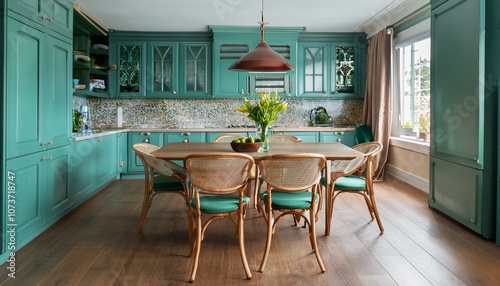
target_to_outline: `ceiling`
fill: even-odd
[[[258,0],[119,0],[74,0],[80,6],[108,29],[132,31],[206,31],[209,25],[218,25],[257,26],[261,19],[262,1]],[[344,32],[365,31],[364,27],[368,23],[373,22],[377,15],[389,13],[395,9],[412,0],[265,0],[264,5],[264,19],[271,26],[281,26],[306,27],[306,31],[313,32]]]

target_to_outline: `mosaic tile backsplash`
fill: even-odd
[[[90,115],[94,127],[111,126],[117,126],[117,107],[121,105],[123,110],[123,125],[142,126],[162,126],[188,128],[219,128],[234,125],[255,125],[252,121],[247,118],[244,113],[233,111],[244,101],[240,99],[115,99],[93,98],[83,98],[75,96],[73,102],[73,108],[78,109],[83,105],[87,105],[90,111]],[[273,126],[290,127],[298,127],[309,126],[309,111],[319,106],[324,107],[337,125],[344,124],[357,124],[362,122],[363,100],[300,100],[294,99],[289,101],[289,107],[287,111],[281,114]]]

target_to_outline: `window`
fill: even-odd
[[[401,32],[398,39],[398,34],[395,35],[395,46],[394,61],[395,65],[394,84],[393,132],[392,136],[418,140],[428,141],[428,135],[430,132],[430,100],[431,96],[430,89],[430,60],[431,44],[428,30],[411,37],[407,35],[412,33],[405,31]]]

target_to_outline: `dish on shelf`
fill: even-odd
[[[85,55],[74,55],[75,60],[79,60],[88,61],[86,62],[90,61],[90,57]]]
[[[110,70],[116,70],[117,69],[117,65],[115,64],[111,65],[108,67],[108,70],[112,71]]]
[[[87,53],[85,51],[75,50],[73,50],[73,55],[84,55]]]
[[[98,65],[91,67],[98,70],[103,70],[107,69],[107,67],[97,66]]]
[[[108,50],[109,48],[108,46],[101,44],[95,44],[92,46],[95,50],[96,49]]]
[[[74,89],[79,90],[83,90],[87,87],[86,86],[85,84],[81,84],[74,86]]]

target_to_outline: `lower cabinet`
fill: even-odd
[[[206,142],[206,133],[204,132],[168,132],[164,133],[164,144],[168,143],[179,142],[189,143],[190,142]]]
[[[6,170],[7,182],[11,182],[6,193],[7,213],[13,215],[7,217],[7,229],[10,229],[10,224],[15,225],[16,233],[16,248],[18,249],[24,245],[44,230],[57,218],[61,216],[68,211],[71,206],[72,202],[70,194],[71,186],[71,178],[69,174],[71,163],[71,147],[67,146],[46,151],[39,152],[7,160],[6,163]]]
[[[143,165],[140,159],[136,155],[132,147],[136,143],[143,142],[153,144],[161,147],[163,144],[163,132],[128,132],[127,159],[127,173],[143,173],[144,169]]]
[[[83,201],[95,192],[115,178],[117,178],[119,166],[117,144],[117,135],[108,135],[75,142],[73,149],[73,166],[72,170],[73,184],[73,193],[74,201],[78,203]]]
[[[339,142],[345,145],[352,147],[354,144],[354,131],[321,131],[323,132],[319,132],[319,141],[322,142]]]

